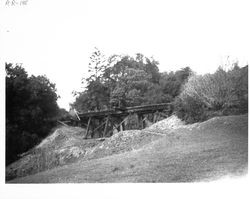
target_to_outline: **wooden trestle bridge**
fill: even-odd
[[[86,127],[86,134],[85,138],[103,137],[107,137],[112,135],[114,130],[120,131],[124,130],[133,129],[142,129],[146,127],[150,123],[154,123],[164,118],[168,117],[171,113],[172,108],[170,103],[161,103],[163,104],[158,104],[138,106],[122,108],[116,108],[108,110],[96,111],[86,112],[82,113],[78,113],[77,116],[78,120],[74,119],[75,125],[77,122],[78,126]]]

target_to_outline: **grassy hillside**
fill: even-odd
[[[14,179],[8,183],[39,183],[100,182],[188,182],[213,180],[218,179],[223,176],[241,176],[247,174],[248,152],[248,115],[237,116],[217,117],[202,123],[198,123],[190,125],[180,125],[170,129],[166,128],[150,129],[146,129],[140,132],[132,133],[126,145],[122,145],[124,150],[119,151],[120,145],[123,141],[117,142],[112,137],[97,145],[91,151],[89,158],[81,158],[78,162],[35,174],[30,176]],[[145,135],[141,132],[148,133],[147,140],[144,144],[139,135]],[[157,139],[149,139],[149,134],[153,135],[157,135]],[[119,138],[123,138],[127,136],[115,135]],[[127,145],[138,147],[131,147],[126,151]],[[137,135],[133,140],[133,134]],[[102,151],[97,149],[103,148]],[[138,145],[135,143],[143,143]]]

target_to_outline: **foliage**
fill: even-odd
[[[159,63],[152,58],[150,59],[139,53],[134,57],[128,56],[114,55],[106,59],[97,48],[90,58],[89,70],[91,75],[83,82],[86,86],[86,90],[77,94],[75,102],[71,105],[79,111],[98,110],[116,107],[137,106],[135,105],[149,104],[162,103],[171,102],[179,94],[181,86],[192,72],[189,66],[174,73],[160,73],[158,67]]]
[[[226,71],[220,68],[213,74],[199,75],[194,75],[189,78],[188,82],[184,85],[183,90],[175,101],[175,109],[179,117],[180,117],[190,123],[199,121],[203,121],[215,115],[226,115],[231,114],[246,113],[248,110],[248,66],[240,68],[236,65],[233,69]]]
[[[171,98],[174,98],[179,95],[181,90],[181,86],[186,83],[186,81],[191,74],[192,74],[192,70],[188,67],[186,67],[184,68],[179,70],[175,72],[165,73],[162,74],[162,78],[160,80],[160,84],[162,88],[164,93],[169,95],[173,97]]]
[[[139,53],[134,57],[129,56],[113,55],[107,59],[98,51],[93,53],[94,57],[90,59],[91,71],[89,78],[86,79],[86,89],[78,94],[76,101],[71,105],[79,111],[100,110],[115,107],[121,107],[160,103],[173,103],[172,107],[179,117],[190,123],[205,120],[216,115],[224,115],[241,113],[245,113],[248,108],[248,66],[240,68],[236,62],[230,70],[226,70],[220,67],[214,74],[197,75],[188,67],[183,68],[174,72],[166,72],[160,73],[158,67],[159,63],[152,58],[150,59]]]
[[[53,84],[44,76],[33,76],[29,77],[26,71],[21,66],[5,63],[6,71],[6,165],[18,158],[17,155],[24,152],[36,144],[39,140],[47,135],[49,131],[55,123],[55,118],[58,113],[58,107],[56,101],[58,97],[56,93],[55,83]]]

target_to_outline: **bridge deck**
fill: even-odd
[[[92,117],[98,117],[115,116],[124,116],[135,113],[140,114],[146,114],[153,113],[157,111],[161,111],[165,109],[170,109],[168,108],[172,105],[169,103],[164,103],[160,104],[146,105],[141,106],[127,107],[123,109],[119,108],[109,110],[95,111],[87,112],[78,114],[81,119]]]
[[[158,117],[164,115],[164,117],[168,115],[171,111],[171,103],[164,103],[160,104],[157,104],[138,106],[122,108],[117,108],[109,110],[95,111],[81,113],[77,114],[78,120],[73,120],[86,127],[86,139],[90,135],[91,138],[95,132],[103,132],[102,135],[103,137],[107,135],[107,132],[111,131],[112,132],[115,127],[118,131],[127,129],[125,123],[131,114],[137,114],[137,119],[136,123],[139,128],[144,128],[145,124],[144,120],[148,118],[147,114],[153,114],[153,122],[156,122]],[[168,112],[167,114],[161,113],[166,110]]]

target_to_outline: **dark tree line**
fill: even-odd
[[[25,69],[18,65],[9,64],[5,63],[6,75],[6,163],[7,165],[17,159],[18,155],[26,151],[32,147],[48,134],[53,126],[55,126],[56,118],[60,112],[56,101],[58,98],[56,91],[55,84],[51,83],[46,76],[31,76],[29,77]]]
[[[189,67],[184,68],[175,72],[166,73],[160,73],[158,67],[159,63],[152,58],[148,58],[141,54],[137,54],[136,57],[115,55],[108,58],[105,58],[98,49],[90,56],[89,71],[90,75],[81,82],[85,85],[85,90],[81,92],[76,93],[76,101],[71,105],[79,111],[99,110],[108,109],[114,107],[124,107],[148,104],[172,102],[176,96],[180,93],[181,87],[187,80],[187,79],[192,72]]]

